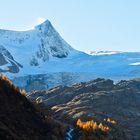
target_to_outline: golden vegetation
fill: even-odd
[[[114,120],[110,118],[105,118],[107,119],[103,119],[101,122],[97,122],[93,120],[88,121],[84,121],[86,122],[79,120],[81,119],[78,119],[76,124],[78,132],[79,132],[79,140],[102,140],[113,139],[111,138],[116,139],[129,139],[124,133],[119,125],[119,123],[118,123]]]
[[[18,87],[13,85],[12,81],[10,81],[7,77],[2,74],[0,74],[0,80],[2,81],[6,81],[4,82],[8,83],[9,87],[12,87],[13,88],[22,95],[24,96],[28,95],[27,94],[25,90],[22,90]]]
[[[10,85],[12,85],[12,83],[7,77],[2,74],[0,74],[0,80],[5,81]]]
[[[27,94],[25,90],[23,89],[24,90],[20,90],[20,92],[23,96],[27,96]]]
[[[104,119],[105,122],[108,122],[112,124],[116,124],[118,123],[114,120],[110,118]]]
[[[103,132],[107,134],[109,131],[110,130],[108,126],[104,126],[102,123],[98,124],[96,123],[98,122],[93,121],[93,120],[85,122],[82,122],[79,118],[76,124],[77,126],[85,131],[89,132],[93,132],[97,130],[101,130]]]

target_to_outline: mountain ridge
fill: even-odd
[[[1,62],[0,67],[0,71],[6,75],[12,80],[23,77],[32,76],[41,79],[39,75],[45,75],[42,77],[47,77],[46,81],[49,81],[54,87],[70,79],[72,81],[67,84],[73,84],[77,82],[91,80],[95,78],[101,77],[106,78],[110,78],[114,80],[127,79],[139,77],[140,73],[140,52],[119,52],[105,51],[95,52],[91,55],[84,52],[79,51],[71,47],[60,35],[53,26],[49,20],[47,20],[42,24],[35,26],[34,30],[25,31],[21,31],[0,30],[0,45],[4,49],[0,49],[0,58]],[[61,82],[56,83],[50,79],[51,75],[53,75],[54,79],[61,80],[59,79],[63,79]],[[65,78],[64,80],[63,78],[63,73],[67,73],[68,77],[64,76]],[[6,55],[3,54],[3,50],[6,50]],[[24,79],[26,86],[27,81]],[[20,83],[17,85],[21,87]],[[60,76],[62,73],[62,77]]]

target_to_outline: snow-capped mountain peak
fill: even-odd
[[[48,20],[46,20],[46,21],[39,25],[34,28],[39,32],[39,36],[42,38],[41,43],[41,45],[46,45],[46,46],[48,53],[49,55],[50,53],[50,56],[61,58],[67,57],[73,50],[74,52],[74,50],[67,42],[62,39],[62,38],[52,25],[50,21]]]
[[[47,20],[42,23],[34,27],[37,28],[43,28],[47,30],[50,26],[51,27],[53,28],[53,27],[50,21],[48,20]]]
[[[18,31],[4,30],[0,30],[0,46],[4,46],[3,47],[6,51],[10,53],[11,57],[13,57],[13,60],[22,65],[24,67],[18,67],[19,70],[17,72],[24,69],[25,68],[32,69],[32,67],[39,67],[45,69],[47,69],[46,68],[45,64],[54,59],[60,59],[65,58],[72,54],[74,53],[72,52],[76,52],[59,34],[52,25],[50,21],[48,20],[47,20],[41,24],[36,26],[33,30],[25,31]],[[8,64],[3,64],[3,65],[0,66],[0,71],[3,72],[10,72]],[[10,66],[12,64],[10,63],[9,63]],[[1,56],[0,59],[2,59]]]
[[[111,51],[107,51],[93,52],[89,54],[91,55],[76,50],[71,47],[60,35],[53,26],[49,20],[47,20],[41,24],[36,26],[33,30],[25,31],[18,31],[0,30],[0,72],[4,73],[11,78],[12,77],[18,77],[22,76],[24,77],[30,75],[38,75],[43,74],[43,79],[45,74],[47,74],[46,79],[48,80],[48,75],[51,73],[54,77],[54,74],[56,78],[54,81],[60,84],[58,81],[61,79],[68,79],[61,82],[67,81],[78,82],[83,81],[79,79],[87,79],[87,80],[99,77],[104,77],[118,79],[124,77],[135,77],[140,75],[140,53],[135,53]],[[49,81],[52,86],[51,80]]]

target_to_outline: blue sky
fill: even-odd
[[[79,50],[88,51],[112,50],[125,51],[140,51],[140,0],[68,0],[8,0],[0,0],[0,28],[9,29],[21,30],[25,30],[30,29],[41,22],[45,19],[49,19],[57,30],[68,43],[75,48]]]

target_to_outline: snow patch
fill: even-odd
[[[140,65],[140,62],[135,62],[137,63],[132,63],[129,65],[135,66]]]
[[[120,53],[122,52],[116,51],[92,51],[87,53],[90,55],[96,55],[94,56],[99,55],[111,55]]]

